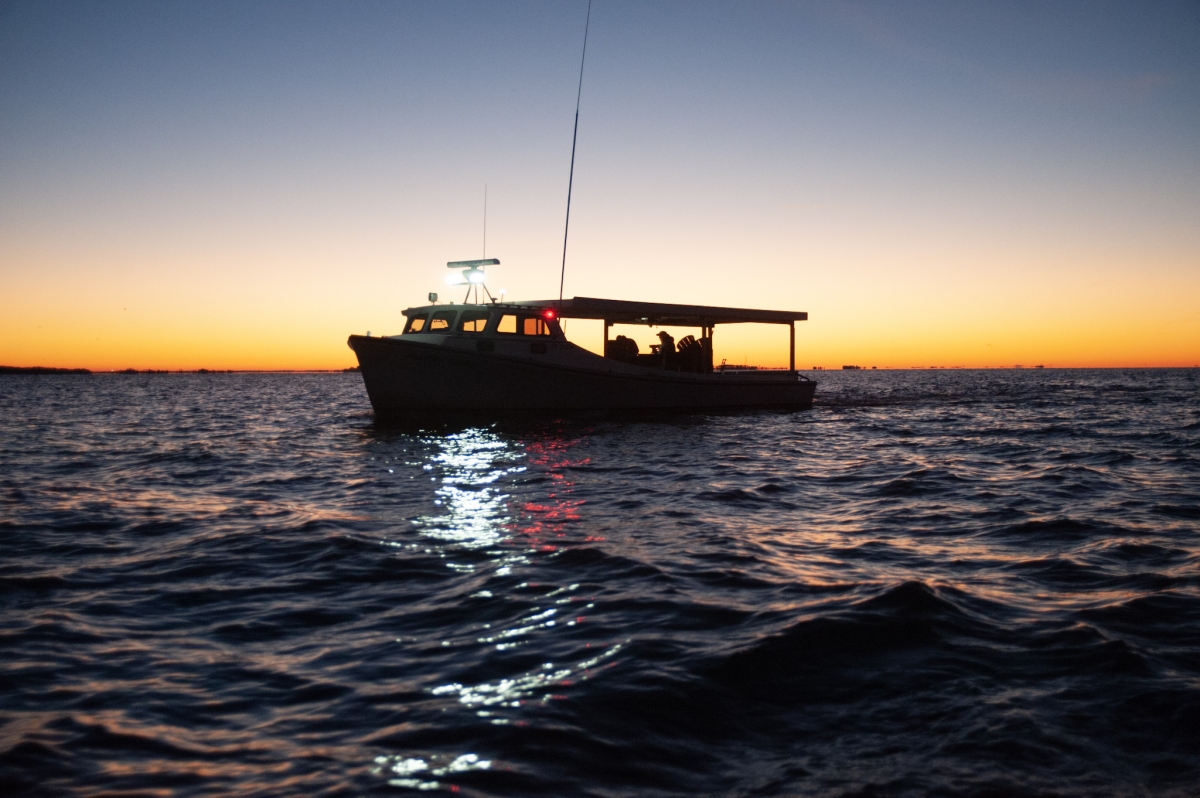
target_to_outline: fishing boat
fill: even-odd
[[[369,398],[378,417],[401,416],[408,413],[703,409],[768,407],[798,409],[811,407],[817,383],[795,370],[795,322],[807,320],[806,312],[733,308],[578,297],[561,300],[505,302],[488,295],[475,302],[430,304],[404,309],[405,325],[400,334],[383,336],[351,335],[347,343],[356,354]],[[713,363],[713,334],[717,325],[746,323],[787,325],[789,329],[789,365],[787,369],[727,369]],[[696,328],[700,336],[687,335],[677,343],[665,330],[658,333],[659,343],[643,353],[632,339],[622,335],[610,338],[613,324]],[[602,356],[567,340],[560,322],[565,319],[601,320],[605,329]],[[450,268],[463,269],[463,282],[481,284],[482,266],[499,264],[499,260],[449,262]]]
[[[802,409],[812,405],[816,383],[795,370],[795,322],[807,320],[807,313],[614,300],[583,297],[563,299],[570,207],[587,36],[591,7],[589,2],[580,72],[568,188],[559,299],[502,303],[485,289],[485,267],[499,265],[498,258],[450,262],[452,284],[468,285],[464,304],[437,304],[437,293],[429,294],[429,304],[404,310],[405,326],[401,334],[379,337],[351,335],[347,344],[356,353],[367,392],[377,417],[433,412],[620,411],[770,407]],[[789,367],[785,370],[713,367],[712,338],[716,325],[738,323],[787,324],[790,332]],[[698,328],[701,337],[687,335],[677,342],[664,330],[658,334],[659,343],[643,354],[633,339],[620,335],[609,341],[610,328],[615,324]],[[559,323],[567,318],[604,321],[603,354],[596,354],[567,340]],[[486,257],[486,185],[484,193],[484,252]]]

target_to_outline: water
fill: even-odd
[[[822,375],[817,407],[807,412],[529,420],[478,426],[374,427],[358,375],[185,375],[0,377],[0,792],[10,795],[360,795],[436,791],[473,795],[1196,795],[1200,785],[1200,371],[835,372]]]

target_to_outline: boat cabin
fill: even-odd
[[[795,322],[808,319],[805,312],[762,310],[623,301],[583,297],[571,299],[482,304],[436,305],[413,308],[403,311],[407,319],[402,335],[435,335],[477,339],[476,348],[480,351],[495,351],[495,341],[529,341],[533,352],[545,352],[546,341],[566,341],[558,320],[570,317],[604,321],[604,358],[628,364],[662,370],[695,373],[714,372],[712,340],[716,324],[745,323],[788,324],[790,332],[789,370],[795,372]],[[665,330],[658,333],[659,344],[650,346],[650,352],[641,352],[636,342],[621,334],[610,340],[610,327],[616,323],[652,326],[697,327],[699,336],[687,335],[677,342]]]
[[[552,311],[531,311],[526,308],[515,309],[504,306],[435,306],[405,310],[407,321],[402,334],[427,333],[452,334],[490,334],[500,336],[525,336],[542,337],[563,336]]]

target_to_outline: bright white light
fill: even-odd
[[[447,276],[447,283],[450,285],[460,285],[464,283],[463,277],[461,273],[456,272],[451,274]]]
[[[469,282],[476,284],[480,284],[484,282],[485,278],[485,273],[481,270],[471,269],[473,270],[468,270],[464,273]]]

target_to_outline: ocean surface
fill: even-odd
[[[811,411],[564,418],[377,427],[358,374],[0,376],[0,795],[461,795],[469,796],[776,795],[1200,795],[1200,369],[819,372],[818,404]]]

